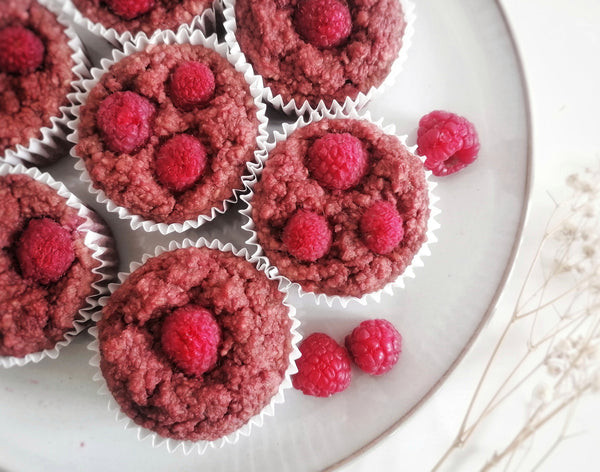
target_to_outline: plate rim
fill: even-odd
[[[526,174],[524,194],[517,231],[502,277],[484,314],[467,342],[458,355],[448,368],[420,400],[390,426],[353,452],[323,468],[322,472],[331,472],[351,463],[381,444],[395,432],[435,394],[459,365],[470,350],[486,324],[490,321],[491,317],[506,286],[514,271],[517,256],[523,243],[523,237],[525,228],[530,215],[532,190],[534,178],[533,133],[533,123],[530,91],[521,51],[515,37],[514,30],[501,0],[492,0],[499,12],[501,21],[506,28],[511,48],[517,63],[517,71],[523,97],[526,130]]]

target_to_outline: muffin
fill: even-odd
[[[138,33],[142,33],[149,37],[159,30],[168,30],[177,31],[181,26],[188,27],[193,26],[194,21],[206,13],[210,13],[212,8],[213,0],[142,0],[134,2],[126,0],[66,0],[63,5],[63,10],[77,23],[115,44],[122,43],[135,37]]]
[[[60,347],[67,344],[70,337],[81,330],[83,322],[91,317],[88,311],[98,306],[92,298],[105,292],[101,285],[110,275],[110,270],[114,265],[115,257],[107,230],[95,215],[46,174],[42,174],[33,168],[27,171],[21,166],[12,167],[0,165],[0,194],[3,204],[0,210],[0,356],[3,366],[20,365],[28,361],[38,361],[46,355],[56,357]]]
[[[361,298],[396,282],[409,267],[428,239],[428,225],[430,221],[430,203],[429,186],[421,160],[409,151],[397,136],[385,133],[380,127],[364,117],[335,117],[331,115],[296,129],[278,142],[270,151],[259,180],[255,185],[247,214],[251,219],[251,228],[255,233],[254,241],[283,276],[299,285],[304,291],[329,296]]]
[[[265,86],[270,88],[273,96],[280,96],[282,103],[286,104],[293,100],[298,108],[307,101],[314,110],[322,101],[328,108],[334,100],[341,105],[348,98],[355,100],[359,94],[367,94],[371,89],[380,85],[388,75],[403,45],[403,38],[407,25],[404,7],[398,0],[379,0],[368,2],[337,0],[226,0],[226,18],[232,16],[231,9],[235,10],[235,22],[226,22],[228,33],[227,39],[231,46],[236,42],[256,72],[262,76]]]
[[[282,389],[290,385],[289,376],[295,371],[294,360],[298,355],[295,346],[298,339],[292,308],[284,304],[284,294],[278,290],[278,281],[270,279],[246,258],[214,243],[209,247],[202,241],[193,244],[187,239],[182,247],[172,244],[169,251],[160,250],[136,269],[105,299],[101,317],[97,324],[99,366],[108,388],[121,410],[137,424],[175,442],[196,442],[201,449],[218,439],[228,437],[252,423],[275,400],[283,401]]]
[[[56,134],[57,130],[51,130],[57,120],[63,120],[63,107],[70,106],[67,96],[76,77],[74,69],[77,65],[73,56],[74,52],[69,43],[74,39],[67,34],[65,27],[58,22],[56,16],[34,0],[8,0],[3,2],[0,14],[0,42],[3,46],[0,50],[0,154],[6,159],[7,152],[14,156],[18,145],[29,148],[31,140],[43,140],[43,131]]]
[[[168,44],[185,37],[172,34],[128,48],[124,56],[102,70],[93,71],[97,80],[83,83],[89,92],[80,96],[79,119],[69,125],[76,132],[68,138],[76,144],[72,153],[81,158],[92,185],[91,190],[99,194],[99,201],[110,200],[123,217],[132,218],[134,229],[144,222],[150,222],[146,229],[159,229],[166,232],[185,229],[184,223],[197,226],[225,210],[228,203],[234,202],[244,187],[243,178],[250,174],[246,166],[255,160],[256,147],[266,140],[266,119],[263,105],[254,96],[239,63],[234,67],[228,60],[226,46],[216,44],[216,38],[205,38],[196,31],[184,44]]]

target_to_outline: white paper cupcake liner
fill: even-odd
[[[370,88],[367,92],[359,92],[354,99],[348,97],[341,103],[334,99],[330,106],[321,100],[315,106],[306,101],[297,104],[294,98],[287,102],[278,94],[274,94],[271,88],[265,85],[261,76],[262,93],[263,99],[276,109],[280,110],[286,114],[299,116],[311,114],[316,111],[321,114],[328,110],[341,109],[347,111],[360,110],[375,97],[379,95],[394,83],[397,76],[400,72],[408,56],[408,51],[411,45],[414,34],[414,24],[416,19],[415,4],[410,0],[399,0],[402,6],[406,25],[399,54],[392,64],[389,74],[379,86]],[[223,0],[224,10],[223,10],[225,34],[225,41],[232,52],[241,52],[240,47],[235,35],[237,28],[235,13],[236,0]]]
[[[392,295],[395,290],[404,288],[406,278],[415,278],[414,269],[424,265],[422,258],[431,255],[429,245],[438,241],[434,233],[440,226],[435,217],[442,212],[435,205],[439,198],[433,192],[438,183],[431,180],[432,172],[424,169],[428,188],[430,214],[427,225],[426,240],[402,274],[395,280],[387,284],[379,290],[364,294],[361,298],[348,296],[328,295],[303,290],[299,284],[280,274],[276,266],[272,265],[273,276],[280,275],[286,282],[284,288],[288,291],[296,292],[301,298],[306,298],[318,304],[325,304],[331,308],[336,302],[343,308],[347,307],[349,303],[354,302],[365,305],[370,302],[380,303],[382,294]],[[249,192],[241,198],[247,205],[240,212],[248,221],[241,227],[253,235],[245,242],[249,246],[255,248],[254,257],[264,257],[271,264],[259,243],[252,218],[252,198],[254,194],[253,189],[259,178],[268,155],[279,142],[283,141],[297,129],[319,121],[323,119],[350,119],[365,120],[377,126],[385,133],[389,135],[396,135],[395,125],[383,125],[383,118],[375,122],[368,111],[360,113],[356,110],[346,111],[338,106],[321,114],[317,111],[313,111],[308,117],[301,117],[294,123],[284,123],[281,131],[274,131],[274,140],[270,140],[261,156],[262,164],[254,169],[254,179],[248,182]],[[410,147],[406,145],[407,135],[397,136],[405,147],[423,162],[424,158],[415,154],[416,146]]]
[[[86,298],[86,306],[80,309],[74,323],[73,330],[66,333],[63,340],[59,342],[51,349],[29,354],[23,357],[0,356],[0,366],[5,367],[22,366],[29,363],[36,363],[47,357],[54,359],[58,357],[60,350],[69,344],[74,337],[84,329],[85,323],[91,319],[93,313],[99,306],[98,298],[108,293],[108,282],[114,278],[117,266],[117,257],[114,247],[114,242],[109,229],[93,211],[88,208],[77,198],[60,182],[54,180],[49,174],[40,172],[37,168],[26,168],[21,165],[13,166],[3,163],[0,167],[0,176],[12,174],[26,174],[39,182],[47,185],[56,191],[58,195],[65,199],[69,206],[76,209],[79,216],[86,220],[77,229],[85,235],[84,243],[92,252],[92,257],[101,264],[91,271],[100,278],[92,284],[95,292]]]
[[[155,432],[138,425],[128,416],[122,412],[118,403],[114,400],[100,369],[100,358],[97,326],[91,327],[89,331],[95,339],[88,345],[88,349],[95,353],[89,362],[96,370],[93,380],[101,384],[97,394],[109,397],[108,404],[108,410],[116,415],[116,419],[124,428],[136,431],[137,436],[140,441],[148,440],[154,448],[166,447],[167,451],[171,453],[180,451],[187,455],[195,451],[199,454],[203,454],[208,448],[218,449],[227,444],[234,444],[243,436],[249,436],[253,428],[262,426],[267,416],[274,416],[276,405],[284,402],[284,392],[292,387],[291,376],[297,372],[296,361],[300,356],[298,344],[302,338],[298,331],[300,324],[296,317],[296,309],[287,302],[287,294],[283,302],[288,309],[288,315],[292,322],[291,330],[292,338],[292,349],[289,356],[289,365],[277,392],[263,409],[237,430],[221,438],[211,441],[185,441],[162,437]],[[264,258],[250,256],[246,249],[236,250],[231,243],[224,244],[218,240],[207,241],[204,237],[194,241],[186,239],[179,243],[173,240],[167,248],[160,246],[155,249],[154,254],[146,254],[142,257],[141,262],[132,262],[128,273],[118,273],[119,283],[109,284],[109,291],[111,295],[128,278],[130,274],[143,265],[148,259],[173,250],[192,247],[205,247],[223,252],[229,252],[244,259],[252,264],[269,279],[278,281],[280,292],[285,293],[282,289],[283,280],[279,277],[273,276]],[[100,298],[100,304],[103,308],[109,301],[110,295]],[[102,313],[98,312],[93,315],[92,319],[97,322],[101,319]]]
[[[128,31],[120,33],[113,28],[106,28],[103,24],[94,22],[83,15],[73,3],[71,0],[48,0],[54,3],[54,8],[56,8],[68,18],[70,22],[87,31],[93,35],[107,41],[112,45],[121,49],[127,42],[137,42],[139,37],[144,36],[149,36],[143,32],[132,33]],[[212,7],[205,10],[199,15],[195,16],[191,23],[180,25],[174,32],[178,35],[181,31],[189,34],[193,31],[200,30],[204,33],[209,33],[214,29],[216,24],[215,13],[215,8],[220,5],[220,0],[214,0]],[[150,36],[159,35],[168,30],[164,30],[156,29]]]
[[[100,68],[91,69],[92,79],[83,80],[78,84],[82,91],[68,96],[73,104],[72,112],[75,118],[67,124],[72,131],[67,137],[67,141],[76,144],[79,138],[78,128],[80,116],[80,108],[86,101],[89,92],[98,82],[104,73],[116,62],[136,52],[143,51],[148,45],[161,44],[176,44],[187,43],[204,46],[213,50],[228,60],[237,71],[243,75],[247,82],[257,110],[257,117],[259,122],[255,160],[247,163],[248,170],[260,161],[258,157],[268,138],[266,106],[261,100],[261,89],[258,79],[252,74],[250,66],[246,62],[241,54],[230,53],[224,43],[219,43],[216,35],[206,36],[200,31],[195,31],[190,34],[186,31],[182,30],[176,34],[170,31],[163,32],[155,35],[150,38],[142,34],[137,36],[135,43],[128,43],[124,45],[124,51],[113,50],[112,59],[102,59]],[[146,219],[131,212],[127,209],[117,205],[101,190],[95,188],[83,161],[78,157],[74,146],[71,150],[71,154],[76,160],[75,167],[81,174],[81,180],[88,184],[89,191],[96,196],[96,200],[105,206],[109,212],[116,213],[120,218],[129,220],[131,228],[135,230],[140,228],[148,232],[158,231],[164,235],[174,232],[180,233],[191,228],[198,228],[205,222],[213,220],[217,215],[225,212],[230,206],[238,201],[240,196],[245,190],[245,182],[253,177],[249,174],[241,177],[238,188],[234,189],[232,197],[223,201],[223,209],[213,207],[209,215],[200,215],[194,220],[189,220],[179,223],[160,223]]]
[[[71,107],[68,103],[58,108],[56,116],[51,117],[49,126],[41,128],[41,137],[31,138],[27,144],[19,144],[12,148],[6,150],[2,162],[14,165],[21,164],[28,166],[32,165],[41,166],[52,163],[59,158],[60,154],[56,152],[61,143],[66,139],[66,126],[71,117]],[[89,68],[89,62],[84,50],[84,46],[75,31],[64,16],[57,14],[57,21],[65,27],[64,31],[69,39],[68,44],[73,52],[71,56],[73,63],[72,71],[75,76],[71,83],[72,92],[75,88],[75,84],[87,76]],[[40,4],[50,11],[56,14],[49,0],[37,0]]]

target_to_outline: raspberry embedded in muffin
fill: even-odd
[[[23,75],[28,74],[38,69],[42,65],[45,54],[45,47],[41,39],[32,31],[20,25],[15,26],[9,26],[0,30],[0,72]]]
[[[169,140],[159,149],[155,163],[156,172],[158,181],[169,189],[178,192],[190,189],[200,177],[206,168],[207,158],[207,154],[205,148],[201,142],[193,136],[186,134],[181,134],[173,137]]]
[[[350,34],[352,29],[352,18],[348,7],[345,2],[338,0],[301,0],[297,6],[294,19],[297,32],[308,42],[313,45],[320,48],[330,48],[338,46],[344,42]]]
[[[152,124],[155,113],[154,105],[146,98],[134,92],[127,91],[123,92],[115,92],[104,99],[98,109],[96,120],[108,148],[115,152],[130,153],[140,148],[148,141],[152,131]]]
[[[28,278],[45,285],[56,282],[65,274],[72,264],[75,258],[71,233],[51,218],[31,219],[18,241],[15,252],[23,278]]]
[[[313,262],[322,257],[327,253],[331,246],[332,238],[332,234],[327,222],[323,216],[311,211],[303,210],[298,210],[288,221],[283,231],[282,237],[282,241],[288,252],[293,256],[302,261]]]
[[[161,342],[162,349],[167,355],[184,373],[198,377],[213,367],[217,361],[217,351],[221,336],[220,328],[211,312],[203,307],[190,304],[176,310],[167,316],[162,325]]]
[[[151,10],[154,6],[154,0],[105,0],[105,2],[113,13],[126,20],[131,20]]]
[[[215,80],[214,75],[210,68],[202,62],[194,61],[187,61],[178,66],[171,76],[171,97],[176,107],[186,110],[204,104],[211,98],[214,93],[215,87]]]
[[[392,203],[384,201],[377,201],[366,210],[361,217],[359,225],[362,239],[366,246],[372,251],[378,254],[386,254],[392,251],[401,241],[404,235],[401,216],[396,208]]]
[[[306,164],[312,176],[322,185],[328,188],[340,190],[347,190],[357,184],[365,173],[367,166],[367,154],[360,140],[349,133],[327,133],[315,141],[308,150]]]

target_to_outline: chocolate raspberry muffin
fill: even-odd
[[[4,0],[0,13],[0,155],[4,155],[7,150],[14,150],[17,145],[29,146],[30,139],[42,139],[42,129],[52,127],[52,117],[60,118],[63,114],[60,108],[69,105],[67,95],[71,90],[71,83],[76,78],[73,71],[75,65],[72,57],[73,51],[69,45],[70,39],[65,32],[65,27],[58,23],[56,16],[34,0]]]
[[[258,242],[271,263],[288,279],[299,284],[305,291],[332,296],[360,297],[383,288],[387,284],[396,280],[403,273],[426,240],[429,215],[429,191],[422,162],[406,148],[396,136],[385,134],[378,126],[364,119],[326,118],[295,130],[285,140],[278,142],[270,153],[250,201],[252,219]]]
[[[3,203],[0,209],[0,356],[22,358],[30,354],[52,349],[66,339],[65,334],[78,332],[77,325],[84,319],[80,309],[89,308],[88,297],[99,294],[99,288],[95,284],[103,279],[100,266],[104,264],[86,244],[86,235],[97,242],[89,233],[96,223],[81,215],[92,213],[88,210],[78,210],[53,188],[25,173],[22,167],[13,168],[0,166],[0,198]]]
[[[253,161],[259,135],[259,110],[244,76],[223,56],[207,46],[187,44],[149,44],[145,49],[126,56],[108,68],[83,100],[79,122],[75,124],[77,136],[71,139],[76,142],[74,153],[82,159],[95,189],[100,190],[115,204],[125,209],[130,214],[155,223],[172,224],[214,217],[214,211],[223,211],[227,201],[243,188],[242,177],[248,173],[247,164]]]
[[[347,0],[226,0],[225,5],[235,9],[236,30],[235,36],[240,48],[257,73],[263,77],[265,85],[271,88],[274,95],[281,95],[284,103],[294,99],[298,106],[306,101],[314,108],[321,100],[329,107],[334,100],[342,104],[346,98],[355,99],[360,92],[366,93],[373,87],[378,87],[390,72],[392,64],[399,54],[406,25],[401,3],[397,0],[376,0],[368,2]]]
[[[212,441],[236,431],[261,412],[278,392],[285,377],[289,376],[292,348],[292,320],[276,280],[271,280],[247,260],[232,253],[202,246],[173,249],[151,258],[131,274],[112,294],[105,304],[98,325],[100,368],[110,391],[122,410],[137,424],[167,438],[189,441]]]
[[[177,30],[180,25],[190,25],[196,16],[201,14],[212,7],[212,0],[87,0],[71,0],[82,16],[94,23],[100,24],[107,29],[113,29],[121,34],[129,32],[134,36],[141,31],[150,37],[156,30]]]

